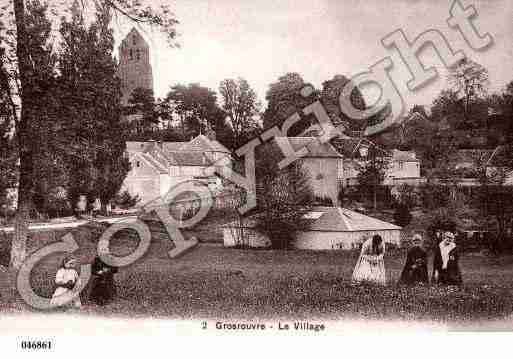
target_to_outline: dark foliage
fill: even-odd
[[[411,221],[412,220],[412,216],[410,212],[409,208],[406,204],[400,203],[396,204],[396,209],[394,213],[394,220],[397,225],[403,227],[407,226]]]

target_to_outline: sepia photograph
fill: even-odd
[[[59,338],[67,332],[103,337],[86,341],[98,351],[109,337],[158,338],[201,337],[213,335],[316,337],[358,335],[385,333],[413,333],[513,333],[513,2],[509,0],[39,0],[0,0],[0,338],[17,353],[53,352],[73,343]],[[128,352],[134,342],[126,339],[123,344]]]

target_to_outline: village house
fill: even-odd
[[[315,207],[303,217],[306,229],[296,232],[292,244],[295,249],[319,250],[352,249],[358,249],[365,239],[377,234],[381,236],[385,243],[401,247],[401,227],[344,208],[334,207]],[[222,226],[223,230],[223,239],[225,247],[245,246],[257,248],[265,248],[271,245],[269,238],[264,234],[256,229],[257,220],[254,216],[240,220],[228,223]]]
[[[411,151],[403,151],[395,149],[391,151],[386,151],[367,139],[359,138],[339,138],[332,140],[333,146],[343,158],[343,168],[339,171],[338,180],[342,186],[352,186],[357,184],[357,177],[361,167],[361,163],[367,155],[370,148],[375,149],[388,159],[388,166],[383,185],[396,186],[403,184],[417,185],[423,183],[424,179],[421,175],[420,161],[416,156],[415,152]]]
[[[513,171],[508,168],[506,152],[507,150],[505,146],[500,145],[493,149],[461,149],[457,151],[451,159],[458,179],[458,184],[462,186],[480,186],[480,181],[481,171],[485,170],[488,178],[493,182],[497,182],[506,185],[513,185]]]
[[[306,155],[298,160],[308,177],[310,186],[315,197],[320,199],[324,199],[328,198],[332,200],[332,203],[336,204],[338,195],[338,176],[343,164],[343,158],[330,143],[321,143],[314,137],[275,137],[276,143],[283,149],[289,142],[294,151],[298,151],[302,148],[308,148]]]
[[[295,153],[306,147],[309,150],[306,154],[298,159],[309,178],[309,183],[316,199],[331,199],[333,204],[337,204],[340,186],[352,186],[357,185],[357,177],[361,167],[361,163],[370,147],[375,146],[388,160],[389,164],[383,184],[394,187],[403,184],[418,185],[424,181],[420,173],[420,163],[414,152],[397,150],[385,151],[366,139],[349,138],[345,139],[338,138],[327,143],[320,143],[316,137],[276,137],[275,141],[279,148],[287,148],[289,143]]]
[[[159,142],[153,141],[139,142],[133,141],[127,142],[127,155],[130,162],[131,168],[122,186],[122,191],[126,190],[133,196],[138,195],[140,199],[139,206],[164,195],[174,186],[186,181],[194,180],[202,182],[214,192],[222,190],[222,179],[212,174],[206,170],[214,164],[221,166],[231,167],[231,152],[219,142],[203,135],[199,135],[188,142]]]

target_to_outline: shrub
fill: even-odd
[[[11,240],[10,236],[9,236],[4,232],[0,232],[0,266],[8,267],[10,262]]]
[[[134,207],[140,200],[139,196],[137,195],[133,196],[132,197],[128,191],[124,191],[124,192],[117,194],[114,200],[115,205],[122,209],[128,209]]]
[[[396,188],[396,199],[398,202],[403,204],[409,208],[411,208],[417,205],[418,199],[418,195],[414,186],[405,183],[403,184],[402,184]]]
[[[402,227],[406,227],[411,221],[412,220],[412,216],[408,207],[408,206],[402,203],[398,203],[400,204],[397,204],[396,209],[394,215],[394,220],[397,225]]]

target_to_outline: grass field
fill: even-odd
[[[83,312],[110,316],[191,318],[239,318],[342,319],[383,319],[450,322],[471,322],[501,319],[513,314],[513,257],[492,258],[468,255],[463,257],[461,262],[465,284],[462,289],[433,287],[411,288],[398,288],[395,284],[403,264],[404,252],[389,253],[385,259],[389,284],[386,288],[351,285],[350,280],[357,253],[338,251],[323,252],[226,249],[216,245],[204,244],[177,259],[169,259],[166,252],[173,246],[167,241],[155,241],[146,256],[135,264],[122,269],[116,277],[118,292],[117,300],[105,307],[98,307],[88,304],[84,306]],[[56,254],[40,262],[33,272],[32,283],[37,292],[47,296],[51,295],[55,273],[62,254]],[[0,270],[0,310],[4,312],[24,312],[32,310],[22,302],[12,284],[12,274]],[[123,237],[113,244],[115,253],[126,252],[136,244]],[[94,246],[81,244],[80,258],[84,263],[93,259]]]

